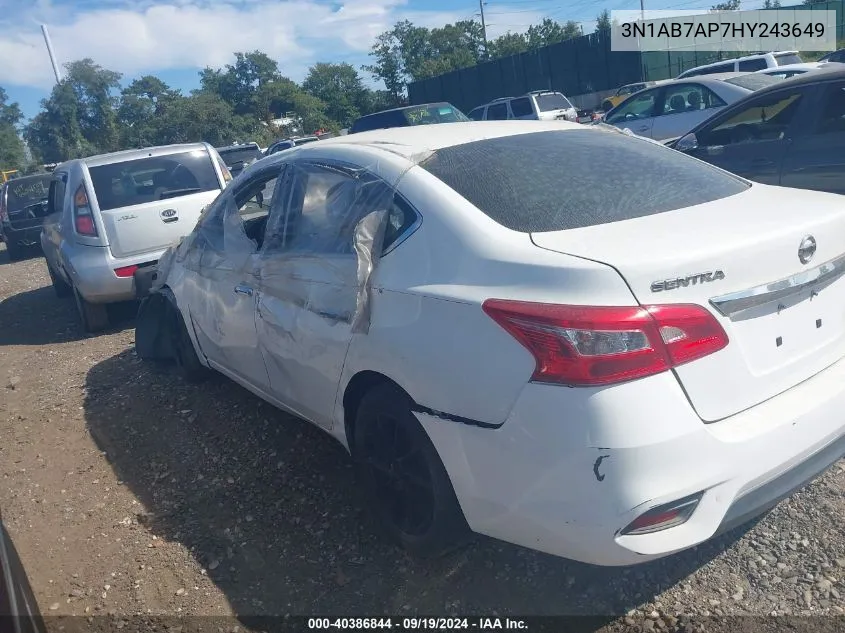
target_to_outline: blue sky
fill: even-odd
[[[0,0],[0,84],[29,118],[38,112],[40,100],[48,95],[54,79],[39,25],[48,27],[59,64],[89,56],[102,66],[124,73],[124,84],[143,74],[155,74],[172,86],[187,91],[198,86],[197,70],[205,66],[220,67],[232,61],[234,51],[262,50],[278,61],[282,73],[299,82],[310,65],[318,61],[346,61],[358,66],[368,61],[367,54],[374,37],[402,18],[430,27],[478,16],[478,0]],[[559,21],[574,20],[583,24],[584,32],[592,32],[596,15],[603,9],[616,10],[639,9],[639,0],[487,0],[484,4],[490,38],[509,31],[523,31],[546,16]],[[646,9],[707,9],[715,0],[645,0]],[[757,8],[763,0],[745,0],[743,8]]]

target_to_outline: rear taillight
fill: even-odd
[[[80,185],[74,196],[73,211],[75,231],[80,235],[90,237],[96,237],[98,234],[92,211],[84,185]]]
[[[135,265],[114,269],[114,271],[117,277],[124,278],[132,277],[139,267],[140,266]]]
[[[727,334],[713,315],[704,308],[696,305],[672,305],[625,307],[600,307],[545,304],[492,299],[484,302],[483,310],[533,354],[536,364],[532,381],[581,386],[589,386],[613,384],[656,374],[714,353],[729,344]]]

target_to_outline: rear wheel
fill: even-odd
[[[412,412],[408,397],[394,385],[386,384],[374,388],[364,396],[358,409],[354,430],[353,449],[357,472],[365,487],[378,519],[395,541],[417,556],[432,557],[444,554],[467,541],[471,533],[461,510],[449,477],[432,442]]]
[[[8,256],[10,261],[17,261],[21,260],[24,256],[24,249],[19,245],[11,241],[6,241],[6,248]]]
[[[93,304],[84,299],[78,290],[74,288],[72,290],[83,330],[88,333],[95,333],[106,329],[109,325],[109,319],[106,304]]]
[[[73,288],[59,276],[55,274],[49,264],[47,264],[48,271],[55,294],[59,298],[65,298],[71,296],[73,293]]]

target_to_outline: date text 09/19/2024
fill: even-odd
[[[425,630],[434,631],[457,630],[528,630],[526,622],[521,619],[493,617],[478,617],[468,618],[454,617],[450,618],[436,617],[375,617],[371,618],[308,618],[308,630],[342,630],[361,631],[389,629],[387,630],[410,631]]]

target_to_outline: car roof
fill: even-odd
[[[188,144],[177,144],[119,151],[117,152],[96,155],[76,160],[85,164],[89,167],[94,167],[106,165],[148,157],[161,156],[189,151],[207,151],[208,147],[206,143],[192,143]],[[57,169],[62,166],[74,162],[73,160],[57,165]]]
[[[445,148],[483,140],[543,131],[590,129],[581,124],[559,121],[508,120],[510,121],[481,121],[457,122],[384,129],[361,132],[353,135],[340,136],[295,148],[291,151],[304,152],[303,156],[311,153],[321,152],[328,148],[340,146],[354,146],[385,150],[412,160],[421,154]]]
[[[785,86],[792,87],[821,82],[845,79],[845,64],[831,63],[814,70],[814,72],[803,73],[755,91],[754,95],[763,94],[777,90]]]
[[[234,151],[240,151],[248,149],[260,149],[257,143],[251,142],[252,143],[247,143],[227,146],[215,148],[218,153]]]
[[[706,85],[709,83],[725,82],[726,80],[750,74],[753,73],[743,72],[728,72],[724,73],[717,73],[678,78],[671,81],[676,82],[690,82],[703,83]]]
[[[775,74],[782,71],[799,70],[813,70],[825,67],[829,63],[836,63],[834,62],[806,62],[802,63],[790,64],[780,66],[762,69],[754,72],[761,74]]]
[[[791,54],[798,54],[799,51],[793,50],[786,51],[772,51],[762,52],[730,59],[725,59],[697,66],[684,71],[681,74],[687,73],[698,70],[723,64],[731,63],[749,60],[758,59],[767,55],[779,56]]]

